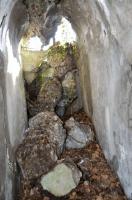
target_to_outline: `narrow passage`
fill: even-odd
[[[79,85],[79,68],[77,67],[78,49],[76,43],[66,43],[62,45],[58,42],[44,52],[39,52],[39,54],[43,54],[44,59],[39,66],[34,66],[29,70],[24,70],[25,87],[27,104],[27,108],[29,123],[22,142],[18,147],[16,151],[17,162],[20,169],[20,181],[18,199],[21,200],[101,200],[126,200],[126,199],[118,179],[109,166],[105,159],[101,149],[97,141],[94,126],[91,120],[83,110],[80,96],[81,96]],[[36,55],[32,52],[32,57]],[[23,56],[25,50],[23,48]]]

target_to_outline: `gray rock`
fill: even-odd
[[[65,139],[66,138],[65,129],[63,127],[63,123],[59,117],[53,112],[46,111],[38,114],[34,117],[29,120],[29,127],[32,129],[40,130],[44,133],[43,134],[47,135],[48,139],[50,143],[54,143],[55,147],[56,145],[56,150],[58,157],[62,153]]]
[[[54,67],[55,69],[55,74],[54,75],[61,79],[69,72],[67,71],[70,71],[76,68],[75,63],[73,63],[73,59],[72,56],[68,55],[66,55],[65,58],[61,63]]]
[[[57,104],[61,98],[62,92],[62,88],[61,84],[58,79],[54,78],[50,78],[46,81],[45,81],[41,88],[39,93],[37,97],[37,103],[40,104],[43,109],[41,110],[45,110],[45,109],[49,110],[54,111],[54,109]]]
[[[42,86],[45,82],[47,77],[48,78],[52,77],[52,69],[48,63],[46,62],[42,62],[40,66],[35,68],[36,71],[33,71],[31,72],[37,74],[35,75],[35,79],[29,84],[28,82],[27,84],[27,88],[26,88],[29,95],[30,99],[32,99],[32,100],[37,98],[37,94],[38,95],[40,90]]]
[[[52,194],[58,197],[64,196],[65,195],[69,193],[72,189],[76,188],[76,187],[78,184],[82,175],[82,174],[80,171],[73,162],[71,162],[67,161],[59,164],[54,167],[54,169],[42,177],[41,182],[41,184],[44,190],[46,190]]]
[[[70,116],[74,113],[77,112],[82,109],[82,105],[79,99],[80,98],[77,98],[69,105],[68,106],[65,113],[66,116]]]
[[[72,116],[70,119],[66,121],[65,126],[68,132],[67,131],[66,147],[67,149],[82,148],[83,148],[94,139],[94,134],[89,126],[84,124],[80,124],[79,122],[75,121],[75,120]]]
[[[67,100],[67,104],[71,103],[77,96],[76,81],[76,77],[75,73],[76,75],[76,70],[73,70],[69,72],[65,75],[63,82],[62,80],[63,93],[63,97],[65,100],[66,102]]]
[[[59,117],[63,117],[65,113],[66,108],[65,107],[66,103],[65,100],[62,99],[57,105],[56,108],[56,110],[55,110],[57,114]]]

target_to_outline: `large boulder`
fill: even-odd
[[[74,64],[72,56],[68,55],[66,55],[65,59],[58,65],[54,67],[54,76],[56,76],[60,79],[62,79],[66,74],[67,73],[72,70],[76,68],[75,63]]]
[[[66,149],[67,148],[68,149],[74,149],[83,148],[92,141],[93,141],[94,137],[94,133],[93,132],[89,126],[85,124],[81,124],[78,122],[72,117],[70,119],[65,122],[65,127],[67,130]]]
[[[65,74],[64,78],[63,76],[62,85],[62,89],[63,89],[62,93],[62,97],[61,99],[56,106],[56,112],[58,116],[62,117],[64,116],[66,111],[72,103],[77,97],[77,92],[76,81],[76,77],[77,69],[75,69]]]
[[[53,112],[46,111],[41,113],[40,113],[35,116],[29,120],[29,127],[32,129],[40,130],[45,134],[49,137],[48,138],[49,142],[54,143],[55,146],[56,144],[56,152],[59,157],[62,152],[63,148],[65,139],[66,138],[65,129],[63,127],[63,123],[59,117]]]
[[[40,177],[43,174],[47,173],[54,165],[57,160],[61,154],[62,153],[65,140],[66,137],[62,122],[53,112],[47,112],[49,111],[42,113],[41,113],[32,118],[29,123],[29,128],[25,133],[25,137],[24,139],[17,149],[16,154],[17,160],[23,174],[24,178],[28,179],[32,179]]]
[[[44,109],[51,110],[49,111],[54,111],[55,106],[56,106],[60,99],[62,94],[62,87],[60,82],[57,78],[53,77],[55,78],[50,78],[46,81],[44,83],[41,88],[39,93],[37,97],[37,100],[38,104],[41,104],[41,107]]]
[[[43,174],[47,173],[54,165],[57,160],[56,148],[52,142],[51,144],[47,136],[40,131],[39,130],[29,129],[27,132],[28,135],[27,135],[23,141],[19,146],[17,149],[16,154],[17,161],[20,167],[22,174],[25,179],[34,179],[39,177]]]
[[[55,196],[60,197],[68,194],[72,189],[76,188],[76,187],[78,184],[82,175],[81,171],[79,170],[73,162],[69,161],[64,161],[61,163],[56,165],[53,170],[46,174],[47,175],[42,176],[41,180],[41,184],[44,190],[46,190]]]
[[[46,62],[42,62],[41,65],[31,70],[33,71],[27,73],[33,73],[35,74],[35,78],[31,81],[29,82],[25,80],[26,85],[24,86],[26,86],[26,90],[31,100],[32,100],[36,99],[39,92],[42,86],[45,81],[46,78],[51,77],[52,77],[53,71],[52,73],[53,68],[51,68],[49,64]],[[24,77],[25,79],[25,76]]]

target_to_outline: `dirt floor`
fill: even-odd
[[[60,159],[66,158],[68,159],[72,159],[83,173],[83,176],[77,188],[72,191],[69,195],[59,198],[57,198],[45,191],[43,191],[39,183],[34,180],[30,182],[21,178],[20,189],[18,199],[21,200],[127,200],[126,196],[124,194],[119,181],[117,177],[111,169],[108,164],[98,143],[95,137],[95,141],[90,144],[84,148],[83,149],[75,150],[65,150],[62,155]],[[90,128],[94,131],[94,127],[91,121],[86,115],[84,112],[80,112],[73,115],[75,119],[81,123],[87,124],[92,127]]]

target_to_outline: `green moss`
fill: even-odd
[[[54,69],[50,67],[51,68],[49,68],[43,72],[39,75],[39,81],[43,83],[43,81],[44,83],[46,79],[49,78],[53,77],[54,73]]]
[[[76,42],[75,41],[72,45],[72,51],[75,58],[78,59],[79,57],[79,50],[78,46]]]
[[[51,65],[52,66],[56,66],[60,64],[65,58],[67,53],[66,49],[64,45],[58,45],[58,42],[57,44],[53,46],[50,48],[49,49],[47,52],[47,60]]]
[[[72,54],[77,60],[79,53],[77,44],[75,41],[72,45],[71,43],[66,43],[63,45],[62,46],[59,42],[54,45],[55,46],[50,47],[46,54],[47,54],[47,60],[50,64],[52,66],[59,66],[65,59],[68,53]]]
[[[58,44],[55,45],[50,48],[49,49],[47,53],[47,58],[53,56],[60,56],[60,58],[64,59],[66,55],[67,52],[66,49],[65,45],[56,45]]]

